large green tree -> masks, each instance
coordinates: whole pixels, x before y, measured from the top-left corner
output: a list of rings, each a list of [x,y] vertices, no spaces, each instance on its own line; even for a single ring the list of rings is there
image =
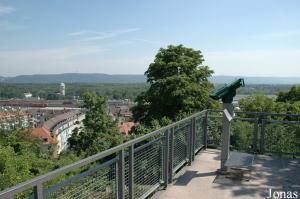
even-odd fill
[[[180,116],[212,107],[213,102],[209,97],[209,93],[213,86],[207,79],[212,75],[213,71],[208,68],[210,67],[202,65],[204,60],[201,51],[195,50],[191,48],[187,48],[182,45],[171,45],[166,48],[161,48],[157,54],[153,63],[151,63],[148,69],[145,73],[147,77],[147,82],[151,85],[147,91],[141,93],[136,99],[136,105],[132,110],[134,115],[134,119],[143,123],[149,123],[154,119],[160,120],[161,118],[166,117],[174,120]]]
[[[96,153],[107,149],[117,145],[121,142],[121,136],[117,128],[117,124],[107,113],[107,101],[106,97],[96,95],[95,93],[86,93],[84,96],[84,102],[83,107],[87,109],[86,117],[83,121],[84,127],[80,129],[73,133],[69,140],[70,148],[78,154],[84,153],[86,156],[91,155]]]

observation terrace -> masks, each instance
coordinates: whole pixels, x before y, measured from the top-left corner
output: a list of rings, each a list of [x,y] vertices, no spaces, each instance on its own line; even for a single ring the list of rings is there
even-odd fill
[[[230,151],[245,152],[242,154],[253,154],[254,159],[251,168],[238,170],[243,172],[234,172],[227,174],[216,172],[220,167],[220,153],[222,122],[222,111],[216,110],[205,110],[150,133],[74,163],[0,192],[0,198],[60,198],[64,199],[71,198],[102,198],[106,199],[117,198],[121,199],[126,198],[186,198],[265,198],[269,195],[268,188],[279,191],[297,191],[300,195],[300,115],[293,115],[269,113],[235,112],[235,116],[230,125],[231,137]]]

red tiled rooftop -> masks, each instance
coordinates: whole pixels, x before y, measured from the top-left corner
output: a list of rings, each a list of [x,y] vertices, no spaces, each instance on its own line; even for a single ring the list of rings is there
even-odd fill
[[[41,127],[43,128],[36,128],[32,129],[31,135],[35,137],[41,138],[42,139],[44,144],[56,144],[57,142],[57,140],[56,139],[51,137],[51,133],[45,128]]]
[[[133,122],[125,122],[123,123],[122,123],[118,125],[120,133],[127,135],[128,135],[129,132],[134,125],[135,127],[135,123]]]

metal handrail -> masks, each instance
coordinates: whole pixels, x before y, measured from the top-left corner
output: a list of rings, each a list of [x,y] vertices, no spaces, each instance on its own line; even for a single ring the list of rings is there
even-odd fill
[[[242,114],[257,115],[261,115],[276,116],[284,116],[295,117],[299,117],[300,119],[300,114],[290,114],[282,113],[266,112],[259,112],[243,111],[234,111],[234,113],[238,114]],[[210,112],[221,112],[224,110],[218,109],[208,109],[205,111]]]

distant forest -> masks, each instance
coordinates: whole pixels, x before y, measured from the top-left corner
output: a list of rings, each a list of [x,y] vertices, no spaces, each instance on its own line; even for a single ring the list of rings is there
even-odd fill
[[[99,95],[106,96],[110,99],[127,99],[134,100],[138,94],[146,90],[149,86],[145,83],[118,84],[91,83],[66,83],[66,95],[64,98],[56,93],[60,92],[59,91],[59,84],[55,83],[47,84],[30,84],[4,83],[0,83],[0,99],[24,98],[24,92],[31,92],[33,95],[33,97],[39,97],[43,99],[53,100],[58,99],[73,99],[73,96],[79,96],[80,99],[85,92],[94,92]],[[260,84],[249,84],[244,87],[238,90],[238,94],[249,94],[258,93],[270,95],[274,95],[281,91],[288,91],[293,85],[282,85]],[[216,84],[215,87],[219,87],[223,84]]]
[[[146,76],[142,74],[135,74],[127,75],[129,74],[117,75],[113,75],[97,73],[64,73],[62,74],[45,74],[25,75],[21,75],[13,77],[0,77],[0,82],[5,83],[58,83],[62,82],[67,83],[85,83],[96,84],[101,83],[108,84],[115,83],[119,84],[136,83],[146,83]],[[238,76],[221,76],[215,75],[217,76],[208,77],[210,81],[215,84],[222,84],[230,82],[238,78],[244,78],[247,84],[284,84],[288,85],[295,84],[300,84],[300,77],[260,77]]]
[[[24,93],[28,92],[32,93],[33,97],[39,97],[43,99],[53,100],[60,99],[73,99],[74,96],[79,97],[81,99],[84,93],[89,92],[94,92],[102,96],[106,96],[110,99],[127,99],[134,100],[136,96],[147,88],[147,84],[143,83],[131,84],[96,84],[76,83],[72,83],[66,84],[66,92],[65,97],[58,95],[59,89],[59,84],[12,84],[2,83],[0,86],[0,99],[24,98]]]
[[[275,84],[248,84],[246,83],[245,87],[242,87],[237,90],[237,94],[247,94],[245,95],[256,93],[264,94],[269,95],[275,95],[279,93],[281,91],[287,92],[293,85]],[[217,85],[215,86],[220,86],[218,85]]]

